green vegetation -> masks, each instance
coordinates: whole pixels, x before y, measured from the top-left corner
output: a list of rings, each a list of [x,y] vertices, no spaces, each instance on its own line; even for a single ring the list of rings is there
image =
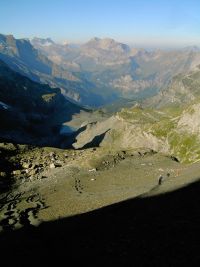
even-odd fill
[[[191,116],[195,111],[194,105],[186,106],[187,105],[182,106],[175,104],[176,105],[169,106],[160,110],[146,109],[140,108],[142,107],[125,108],[118,112],[118,116],[128,122],[130,122],[140,127],[140,129],[148,134],[149,133],[156,137],[159,140],[165,141],[166,140],[169,145],[169,153],[174,155],[182,162],[187,163],[191,163],[200,160],[200,139],[197,134],[191,134],[183,129],[181,130],[177,128],[178,122],[183,112],[188,112]],[[122,137],[122,133],[116,129],[111,131],[111,138],[112,142],[116,144],[119,143]]]
[[[183,110],[183,106],[181,106],[176,103],[175,103],[173,104],[172,104],[169,106],[161,109],[161,111],[165,113],[169,116],[173,117],[180,116]]]
[[[158,112],[153,110],[154,109],[144,109],[140,107],[135,107],[128,109],[129,108],[124,108],[119,112],[117,113],[119,117],[125,120],[136,123],[137,122],[140,124],[153,123],[159,120],[161,115]]]
[[[160,138],[166,138],[174,128],[175,128],[176,124],[173,120],[167,119],[166,118],[154,124],[153,125],[151,128],[152,134],[157,137]]]
[[[194,134],[180,133],[173,131],[168,138],[169,143],[171,148],[171,151],[177,156],[180,161],[186,163],[191,163],[200,160],[200,140],[198,136]]]

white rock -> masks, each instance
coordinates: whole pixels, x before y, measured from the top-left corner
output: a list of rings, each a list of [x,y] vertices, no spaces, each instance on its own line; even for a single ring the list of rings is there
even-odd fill
[[[50,166],[51,169],[55,168],[55,164],[53,163],[51,163]]]
[[[94,169],[90,169],[89,172],[95,172],[96,170],[96,168],[92,168]]]

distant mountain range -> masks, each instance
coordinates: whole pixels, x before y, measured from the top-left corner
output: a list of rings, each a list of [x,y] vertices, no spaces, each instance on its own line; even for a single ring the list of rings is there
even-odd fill
[[[37,82],[47,84],[51,87],[56,87],[60,88],[62,93],[67,99],[85,106],[96,107],[106,105],[122,98],[134,100],[142,100],[157,94],[162,89],[167,87],[173,77],[180,73],[186,73],[194,69],[199,64],[200,58],[200,50],[196,47],[188,47],[184,49],[169,51],[156,50],[151,52],[141,49],[131,48],[127,45],[108,38],[102,39],[95,37],[88,42],[82,45],[58,44],[50,39],[34,38],[30,41],[27,39],[16,39],[11,35],[4,35],[0,34],[0,59],[7,63],[9,67]]]
[[[94,91],[98,94],[101,91],[103,95],[107,92],[113,92],[115,100],[121,97],[131,99],[143,99],[156,94],[162,89],[166,87],[171,80],[173,76],[193,70],[200,60],[200,49],[197,47],[188,47],[184,49],[168,51],[161,50],[157,50],[149,52],[143,49],[130,48],[128,45],[117,42],[115,40],[107,38],[106,39],[94,38],[88,42],[77,47],[72,47],[66,44],[64,45],[57,44],[48,38],[48,39],[33,38],[31,41],[34,47],[40,51],[52,61],[61,66],[68,71],[74,71],[79,74],[79,77],[83,77],[89,82],[95,85]]]

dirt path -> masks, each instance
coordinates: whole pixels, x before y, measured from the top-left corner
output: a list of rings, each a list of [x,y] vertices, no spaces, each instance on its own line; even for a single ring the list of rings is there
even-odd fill
[[[100,171],[92,171],[80,169],[73,171],[73,175],[69,173],[68,166],[55,171],[54,175],[48,179],[52,179],[52,183],[48,183],[49,186],[39,187],[40,194],[44,196],[46,204],[49,208],[39,211],[38,217],[42,220],[47,221],[82,213],[109,205],[121,201],[139,196],[143,196],[143,197],[155,194],[160,194],[165,192],[174,190],[191,182],[198,179],[197,174],[200,169],[200,165],[192,166],[184,166],[166,157],[157,154],[155,155],[140,157],[126,158],[113,167],[107,168]],[[166,177],[169,172],[170,176],[164,179],[163,183],[160,186],[158,183],[160,174]],[[192,173],[193,171],[197,172],[192,177],[187,175]],[[54,184],[53,180],[59,176],[59,183],[58,178]],[[177,170],[181,170],[180,173],[177,177]]]

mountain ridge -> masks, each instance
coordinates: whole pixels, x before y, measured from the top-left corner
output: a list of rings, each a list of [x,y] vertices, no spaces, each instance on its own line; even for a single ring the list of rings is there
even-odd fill
[[[200,53],[197,47],[188,48],[177,50],[159,50],[149,51],[137,48],[131,48],[125,44],[120,43],[110,38],[103,38],[103,39],[95,37],[83,44],[73,48],[55,43],[47,47],[37,44],[37,48],[49,58],[63,66],[67,70],[74,70],[82,76],[86,77],[86,80],[96,85],[95,91],[109,91],[115,93],[115,101],[120,97],[134,100],[146,98],[157,94],[162,89],[167,87],[172,78],[180,73],[186,73],[194,69],[199,64],[200,58]]]

